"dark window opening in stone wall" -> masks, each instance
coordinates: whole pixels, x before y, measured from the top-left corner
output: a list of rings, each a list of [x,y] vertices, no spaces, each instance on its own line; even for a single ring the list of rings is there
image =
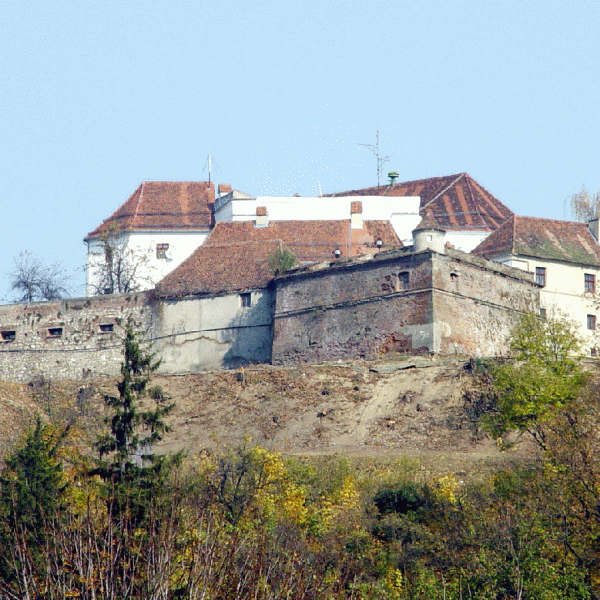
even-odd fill
[[[2,340],[7,342],[14,341],[16,338],[16,331],[12,330],[5,330],[0,333]]]
[[[53,328],[49,328],[48,331],[48,337],[55,338],[57,338],[62,337],[63,333],[63,328],[61,327],[57,327]]]
[[[104,333],[113,332],[114,328],[114,326],[111,322],[110,324],[100,324],[99,327],[100,332]]]
[[[399,280],[400,288],[403,289],[408,289],[409,285],[409,272],[405,271],[404,272],[400,272],[398,276]]]

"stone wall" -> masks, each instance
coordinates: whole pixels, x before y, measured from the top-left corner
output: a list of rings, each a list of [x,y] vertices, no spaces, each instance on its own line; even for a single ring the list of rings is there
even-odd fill
[[[433,254],[433,297],[435,321],[438,329],[435,352],[445,355],[490,356],[501,356],[507,353],[506,339],[523,312],[539,313],[540,289],[534,282],[531,274],[460,252],[447,249],[445,255]]]
[[[449,250],[443,255],[428,250],[417,254],[406,251],[382,253],[372,259],[344,261],[329,268],[311,268],[277,279],[272,360],[277,364],[286,364],[357,358],[373,359],[391,351],[411,353],[428,352],[446,354],[465,354],[473,356],[492,356],[504,353],[506,335],[523,310],[539,310],[539,290],[530,276],[517,270],[476,258],[458,251]]]
[[[0,305],[0,380],[28,382],[35,377],[42,376],[49,379],[77,379],[90,375],[118,375],[122,358],[122,342],[125,325],[130,315],[145,336],[152,337],[154,333],[152,309],[145,294],[141,293],[23,304]]]

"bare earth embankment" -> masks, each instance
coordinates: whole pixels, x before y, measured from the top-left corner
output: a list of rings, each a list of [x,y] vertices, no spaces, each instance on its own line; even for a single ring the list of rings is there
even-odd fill
[[[407,456],[448,472],[479,471],[528,454],[522,446],[515,452],[500,452],[495,443],[478,428],[468,397],[477,384],[467,360],[430,359],[421,357],[373,362],[357,361],[291,367],[256,366],[246,370],[244,376],[233,370],[181,376],[155,376],[152,381],[177,405],[168,421],[173,428],[162,446],[164,450],[185,450],[192,454],[245,443],[260,445],[280,453],[306,456],[332,454],[383,459],[392,459]],[[8,448],[38,412],[54,422],[75,420],[85,438],[94,439],[103,411],[102,394],[116,392],[113,381],[104,379],[91,382],[51,382],[46,386],[8,383],[0,383],[0,451]]]

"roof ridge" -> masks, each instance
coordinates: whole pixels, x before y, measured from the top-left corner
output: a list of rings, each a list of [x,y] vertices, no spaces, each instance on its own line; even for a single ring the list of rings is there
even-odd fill
[[[463,174],[466,175],[465,181],[467,182],[467,186],[471,199],[472,203],[474,204],[476,209],[476,213],[479,219],[479,223],[483,225],[486,229],[489,229],[482,215],[479,204],[474,197],[473,183],[473,179],[466,173]]]
[[[144,191],[144,187],[146,183],[146,181],[142,182],[141,187],[140,196],[136,205],[132,219],[132,224],[135,224],[137,221],[138,211],[143,199]]]
[[[428,201],[426,205],[421,208],[424,208],[433,202],[442,195],[449,189],[457,183],[460,179],[466,175],[465,171],[464,173],[459,174],[457,178],[451,183],[440,191],[439,193]]]
[[[513,215],[512,220],[512,230],[511,249],[511,253],[513,254],[515,253],[515,249],[516,229],[516,223],[517,215]]]

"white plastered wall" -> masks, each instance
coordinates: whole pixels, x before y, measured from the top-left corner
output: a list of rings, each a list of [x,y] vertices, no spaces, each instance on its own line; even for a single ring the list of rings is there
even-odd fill
[[[202,244],[208,235],[210,231],[172,231],[160,232],[138,232],[122,234],[116,238],[117,243],[123,243],[131,254],[131,259],[139,264],[139,269],[136,277],[139,281],[138,290],[150,289],[165,276],[176,268]],[[99,238],[88,240],[86,286],[86,296],[94,295],[100,275],[102,267],[105,263],[104,243]],[[167,257],[162,259],[157,257],[157,244],[168,244]]]
[[[154,344],[161,361],[160,373],[193,373],[209,369],[231,368],[255,362],[270,362],[271,356],[273,294],[266,290],[249,290],[250,306],[243,306],[241,293],[224,294],[199,298],[187,298],[162,301],[158,328],[162,338]]]
[[[341,220],[350,218],[350,207],[353,200],[362,202],[363,220],[390,220],[403,243],[410,243],[412,239],[412,230],[420,221],[419,211],[420,197],[349,196],[345,197],[267,197],[263,196],[249,199],[232,199],[216,209],[215,221],[246,221],[255,219],[257,207],[266,207],[269,221],[300,220]]]
[[[254,198],[225,198],[216,204],[215,221],[250,221],[256,219],[256,209],[260,206],[267,207],[268,221],[293,220],[341,220],[350,218],[350,206],[353,201],[361,201],[363,210],[362,215],[364,220],[389,220],[398,236],[404,245],[411,245],[413,240],[412,232],[421,220],[420,211],[420,196],[402,197],[362,196],[327,197],[269,197],[263,196]],[[458,249],[468,253],[489,235],[490,231],[448,231],[445,239]]]
[[[595,274],[596,291],[600,290],[600,268],[597,267],[511,255],[496,258],[495,260],[504,264],[535,273],[538,266],[546,269],[546,286],[540,290],[540,307],[545,309],[548,316],[555,315],[565,315],[576,324],[580,336],[584,344],[583,353],[589,355],[592,348],[600,348],[600,305],[597,293],[585,292],[585,274]],[[588,315],[596,315],[596,331],[588,329]]]

